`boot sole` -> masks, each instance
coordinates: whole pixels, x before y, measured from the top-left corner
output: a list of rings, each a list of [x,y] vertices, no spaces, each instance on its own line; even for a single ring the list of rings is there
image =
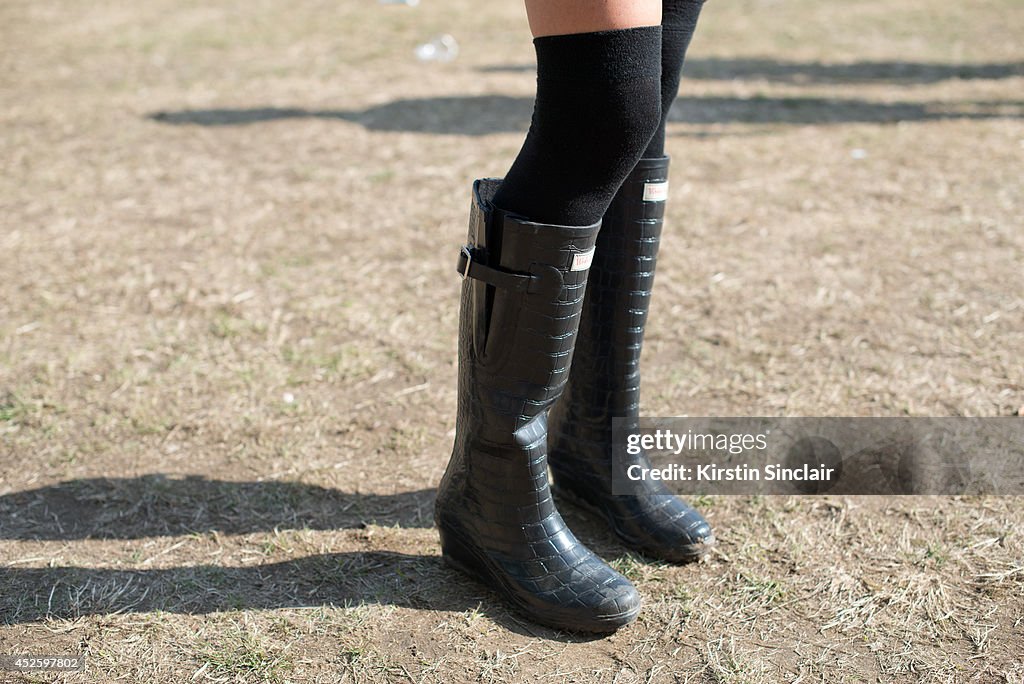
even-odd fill
[[[518,611],[536,623],[570,632],[611,633],[634,621],[642,606],[621,613],[587,617],[583,619],[575,611],[552,608],[541,611],[524,601],[508,583],[504,576],[493,568],[493,564],[456,533],[439,526],[442,557],[448,565],[491,589],[497,588],[513,605]]]

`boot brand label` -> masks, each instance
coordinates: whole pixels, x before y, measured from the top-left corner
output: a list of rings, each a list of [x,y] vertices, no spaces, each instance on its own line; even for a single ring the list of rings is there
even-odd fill
[[[595,248],[591,248],[590,250],[574,254],[570,270],[573,271],[579,271],[589,269],[592,263],[595,251]]]
[[[667,200],[668,190],[668,184],[667,180],[662,182],[645,184],[643,195],[643,201],[654,201],[658,202]]]

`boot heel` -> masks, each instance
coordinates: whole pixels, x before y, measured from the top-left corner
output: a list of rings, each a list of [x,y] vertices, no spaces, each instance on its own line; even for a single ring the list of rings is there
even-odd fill
[[[459,571],[486,584],[492,584],[493,578],[485,564],[481,562],[477,554],[463,541],[459,535],[439,526],[440,540],[443,560],[449,565]]]

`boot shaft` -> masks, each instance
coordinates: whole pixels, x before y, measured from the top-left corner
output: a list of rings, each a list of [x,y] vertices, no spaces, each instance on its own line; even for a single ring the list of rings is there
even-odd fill
[[[438,512],[446,510],[457,500],[459,509],[474,519],[465,524],[481,527],[481,534],[495,521],[512,526],[539,525],[539,531],[554,511],[547,481],[547,411],[560,394],[568,378],[587,282],[587,277],[600,224],[578,227],[537,224],[494,208],[490,201],[499,182],[491,179],[475,182],[468,241],[460,256],[458,268],[463,275],[459,339],[459,381],[456,437],[452,457],[439,489]]]
[[[565,396],[556,410],[559,424],[563,421],[605,427],[610,431],[612,417],[636,418],[639,408],[640,376],[639,366],[664,216],[669,159],[642,159],[618,192],[604,219],[587,288],[575,354],[576,361]]]
[[[463,274],[463,318],[460,337],[460,368],[467,371],[465,390],[459,396],[476,405],[480,422],[499,431],[482,430],[482,436],[495,438],[500,443],[529,424],[555,401],[568,379],[587,283],[587,278],[600,224],[578,227],[534,223],[495,208],[489,203],[499,183],[492,179],[475,182],[469,240],[460,257],[459,267]],[[528,430],[515,441],[520,445],[532,442]]]

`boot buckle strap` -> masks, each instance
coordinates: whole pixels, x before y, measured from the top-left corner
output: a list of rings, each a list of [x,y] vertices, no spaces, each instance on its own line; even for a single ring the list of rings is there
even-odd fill
[[[467,275],[472,265],[473,259],[472,251],[468,245],[463,245],[461,249],[456,267],[461,279],[464,280],[469,276]]]
[[[460,251],[456,268],[462,279],[471,278],[482,281],[496,287],[520,291],[528,291],[536,278],[532,275],[497,269],[484,263],[485,253],[479,249],[475,249],[469,245],[464,245]]]

